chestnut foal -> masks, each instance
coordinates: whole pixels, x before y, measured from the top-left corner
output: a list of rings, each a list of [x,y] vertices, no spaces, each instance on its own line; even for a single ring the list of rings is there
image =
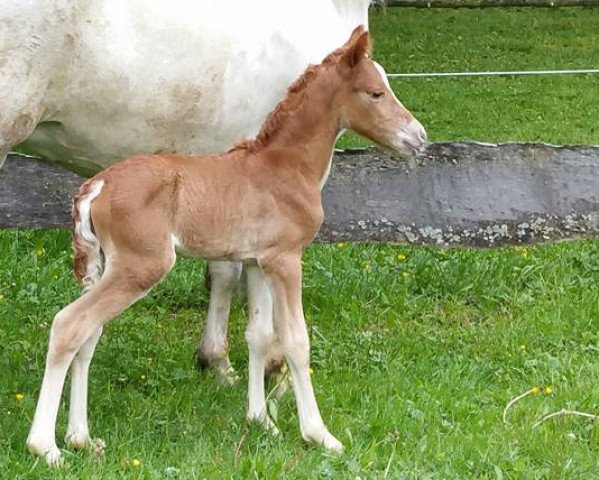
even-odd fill
[[[344,46],[329,55],[320,65],[310,67],[288,90],[285,98],[268,117],[256,138],[239,144],[219,157],[196,157],[165,155],[134,156],[105,170],[83,184],[73,204],[75,273],[85,286],[84,294],[57,314],[52,325],[44,379],[27,444],[31,452],[45,457],[48,463],[59,463],[61,455],[55,443],[55,423],[65,376],[72,362],[71,400],[66,442],[74,447],[84,447],[90,440],[87,422],[87,382],[89,365],[103,326],[144,295],[165,276],[175,263],[176,252],[199,258],[243,261],[248,267],[250,315],[246,336],[249,346],[249,386],[248,417],[277,432],[266,412],[264,381],[265,362],[274,349],[282,351],[290,367],[303,439],[322,444],[329,450],[340,451],[343,445],[327,430],[316,403],[309,372],[309,340],[302,307],[302,252],[314,240],[323,220],[320,189],[328,174],[335,140],[342,128],[349,128],[382,145],[405,154],[416,153],[426,142],[423,127],[400,103],[390,89],[383,70],[369,58],[370,38],[360,26]]]

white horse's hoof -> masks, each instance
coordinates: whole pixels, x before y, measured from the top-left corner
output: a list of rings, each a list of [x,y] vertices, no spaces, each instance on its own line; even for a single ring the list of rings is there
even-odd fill
[[[92,440],[87,429],[84,430],[78,430],[68,431],[65,437],[65,442],[69,448],[72,448],[76,450],[82,450],[92,445]]]

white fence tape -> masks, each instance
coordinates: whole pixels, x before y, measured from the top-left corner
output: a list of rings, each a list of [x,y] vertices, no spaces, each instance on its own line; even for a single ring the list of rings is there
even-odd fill
[[[546,70],[524,71],[491,71],[469,72],[447,72],[425,73],[393,73],[387,74],[389,78],[422,77],[451,77],[474,76],[508,76],[531,75],[559,75],[582,74],[594,74],[599,73],[599,68],[597,69],[582,69],[560,70]]]

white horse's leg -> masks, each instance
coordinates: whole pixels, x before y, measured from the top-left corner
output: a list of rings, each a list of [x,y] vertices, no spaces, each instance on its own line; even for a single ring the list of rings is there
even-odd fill
[[[43,62],[23,53],[29,49],[20,49],[4,51],[0,44],[0,56],[4,61],[0,70],[0,123],[0,169],[3,165],[7,155],[14,146],[24,141],[32,134],[41,118],[44,109],[43,100],[50,79],[42,76],[33,65]],[[0,26],[0,38],[2,38],[2,30]]]
[[[272,301],[268,285],[261,269],[257,266],[248,266],[247,271],[249,319],[246,331],[246,338],[249,349],[249,366],[248,405],[247,416],[248,420],[258,422],[265,428],[276,434],[278,430],[268,415],[266,406],[264,377],[269,351],[275,347],[276,341],[272,320]]]
[[[227,330],[231,304],[233,294],[240,277],[242,269],[242,264],[238,262],[213,261],[209,263],[210,285],[210,298],[207,316],[202,338],[197,350],[198,360],[201,367],[215,369],[224,384],[232,384],[238,379],[231,365],[228,355],[228,349]]]
[[[321,444],[326,448],[333,451],[342,451],[343,446],[328,430],[323,421],[316,402],[309,371],[309,339],[303,312],[301,291],[302,285],[301,259],[300,255],[286,255],[261,264],[270,284],[274,302],[274,329],[281,344],[291,372],[302,436],[307,441]]]
[[[65,442],[71,447],[77,449],[83,449],[91,443],[91,439],[89,432],[87,413],[88,381],[88,376],[90,364],[97,344],[102,332],[102,327],[99,327],[82,346],[73,359],[71,371],[71,387],[69,411],[69,418]]]
[[[11,118],[6,112],[3,116],[0,111],[0,169],[2,168],[9,153],[12,147],[24,141],[34,131],[37,124],[38,117],[37,113],[33,113],[16,118]],[[0,101],[0,109],[3,107]],[[35,108],[32,106],[32,110]]]
[[[9,149],[8,147],[2,148],[2,145],[0,145],[0,170],[3,166],[9,151]]]

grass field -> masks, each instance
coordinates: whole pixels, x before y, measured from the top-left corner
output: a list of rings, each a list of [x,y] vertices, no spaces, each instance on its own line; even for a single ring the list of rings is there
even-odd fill
[[[486,250],[417,248],[400,246],[333,245],[311,247],[305,257],[305,308],[312,338],[313,380],[325,421],[346,446],[346,453],[335,457],[301,441],[293,397],[288,393],[276,407],[281,438],[273,438],[245,421],[247,350],[242,337],[246,319],[241,299],[234,308],[231,325],[231,358],[243,378],[237,387],[227,389],[194,368],[193,354],[205,314],[206,294],[202,287],[204,264],[182,258],[166,281],[107,328],[91,368],[90,419],[92,435],[101,436],[109,446],[103,459],[90,452],[66,453],[67,467],[54,472],[28,454],[24,446],[41,379],[49,326],[53,315],[80,292],[71,275],[69,232],[1,231],[0,244],[0,478],[142,478],[354,478],[459,479],[550,478],[587,479],[599,477],[599,425],[586,419],[569,417],[550,420],[535,429],[531,426],[544,414],[563,408],[599,412],[599,241],[591,241],[527,248]],[[394,10],[371,15],[377,55],[389,71],[420,71],[592,67],[599,65],[599,9]],[[597,76],[562,77],[405,80],[393,84],[405,102],[423,122],[433,140],[520,140],[599,144]],[[530,395],[515,405],[505,425],[500,416],[509,399],[536,386],[551,387],[552,392]],[[66,409],[62,406],[58,426],[59,446],[66,426]]]

